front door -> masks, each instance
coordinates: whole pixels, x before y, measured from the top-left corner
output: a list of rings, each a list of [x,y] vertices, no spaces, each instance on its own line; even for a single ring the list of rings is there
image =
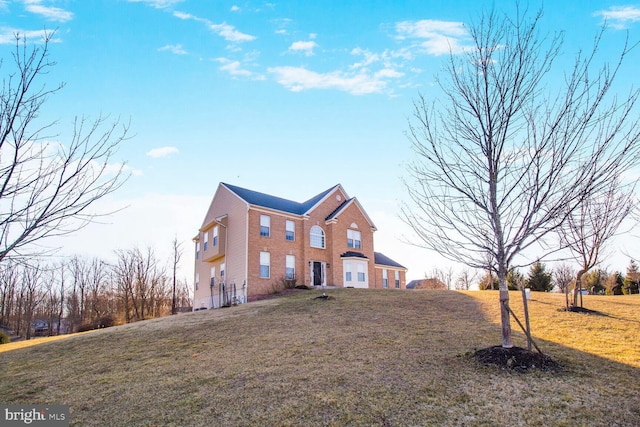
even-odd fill
[[[324,271],[324,263],[320,262],[313,262],[312,269],[312,282],[313,286],[322,286],[325,284]]]

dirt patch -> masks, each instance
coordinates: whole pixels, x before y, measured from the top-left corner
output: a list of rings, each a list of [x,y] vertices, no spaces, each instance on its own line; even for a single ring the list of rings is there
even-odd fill
[[[520,372],[527,372],[531,370],[551,371],[558,372],[562,370],[562,366],[546,355],[519,347],[505,348],[501,346],[494,346],[478,350],[473,353],[472,357],[486,365],[498,366],[502,369]]]

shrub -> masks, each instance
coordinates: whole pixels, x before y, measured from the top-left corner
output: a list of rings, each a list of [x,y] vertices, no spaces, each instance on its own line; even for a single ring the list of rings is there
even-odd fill
[[[83,324],[79,326],[77,332],[83,332],[95,329],[95,325],[93,324]]]
[[[276,280],[272,285],[272,293],[277,293],[281,292],[286,289],[292,289],[296,288],[297,283],[295,278],[291,279],[286,278],[285,276],[282,276]]]
[[[100,318],[99,317],[96,327],[99,328],[106,328],[111,327],[115,325],[115,319],[110,315],[106,315]]]
[[[10,338],[8,334],[3,330],[0,330],[0,344],[6,344],[10,343]]]

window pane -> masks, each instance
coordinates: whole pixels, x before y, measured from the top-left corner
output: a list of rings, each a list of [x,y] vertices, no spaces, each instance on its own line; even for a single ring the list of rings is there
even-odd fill
[[[295,240],[295,224],[293,221],[287,220],[286,223],[286,240],[292,241]]]
[[[270,253],[268,252],[260,252],[260,277],[263,278],[269,278],[270,276]]]
[[[349,248],[353,248],[360,249],[361,247],[361,234],[359,231],[348,229],[347,232],[347,244]]]
[[[310,243],[311,247],[320,248],[325,248],[325,239],[324,232],[321,227],[317,226],[313,226],[310,231]]]
[[[285,276],[287,280],[293,280],[295,276],[295,271],[293,268],[289,268],[287,267],[285,272]]]
[[[263,278],[269,278],[269,266],[261,265],[260,268],[260,277]]]
[[[261,215],[260,218],[260,235],[264,237],[269,237],[270,235],[270,217],[265,215]]]

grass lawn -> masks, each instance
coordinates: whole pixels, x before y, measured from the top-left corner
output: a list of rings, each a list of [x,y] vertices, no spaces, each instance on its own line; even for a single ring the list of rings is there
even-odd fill
[[[306,291],[226,309],[202,311],[111,328],[53,341],[33,340],[39,344],[17,349],[19,343],[0,346],[0,403],[69,404],[71,409],[71,425],[122,426],[220,426],[235,425],[258,426],[447,426],[640,426],[640,296],[585,297],[585,306],[606,315],[596,315],[562,312],[564,295],[533,293],[529,306],[533,337],[544,352],[565,366],[561,373],[535,371],[524,374],[483,366],[468,356],[473,350],[501,343],[497,292],[412,291],[332,289],[328,300],[315,299],[318,291]],[[520,316],[522,309],[520,292],[511,294],[513,310]],[[526,346],[523,333],[512,323],[516,345]]]

